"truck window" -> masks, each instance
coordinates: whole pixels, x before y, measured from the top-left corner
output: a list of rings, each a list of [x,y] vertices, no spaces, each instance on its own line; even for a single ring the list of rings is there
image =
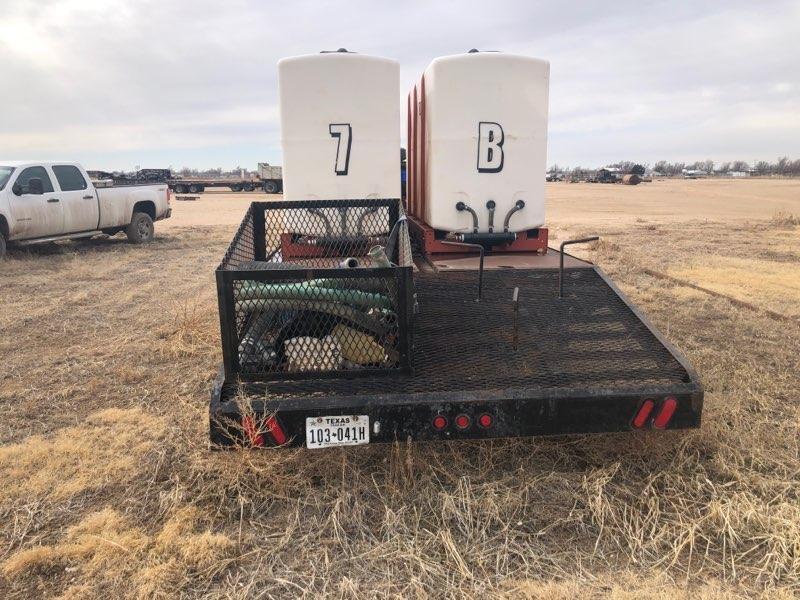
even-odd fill
[[[87,184],[79,169],[71,165],[61,165],[52,167],[59,184],[62,191],[74,191],[87,189]]]
[[[29,193],[28,188],[28,182],[34,178],[40,178],[42,181],[43,189],[44,193],[52,193],[54,190],[51,180],[43,166],[35,166],[33,167],[28,167],[21,172],[14,186],[14,194],[19,195]]]
[[[15,169],[14,167],[0,166],[0,191],[2,191],[13,173]]]

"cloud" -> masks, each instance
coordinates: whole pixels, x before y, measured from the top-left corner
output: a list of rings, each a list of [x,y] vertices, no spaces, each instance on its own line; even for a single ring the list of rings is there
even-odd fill
[[[772,158],[782,153],[800,157],[800,43],[797,35],[800,13],[797,2],[699,2],[683,5],[672,2],[619,2],[614,5],[566,1],[426,2],[325,1],[265,2],[250,0],[181,2],[176,0],[5,0],[0,29],[0,71],[4,92],[0,106],[0,145],[4,157],[76,158],[99,168],[130,168],[134,165],[223,166],[280,160],[275,62],[282,57],[344,46],[360,52],[393,57],[401,61],[402,90],[410,88],[431,58],[477,47],[530,54],[551,60],[550,163],[595,165],[612,160]]]

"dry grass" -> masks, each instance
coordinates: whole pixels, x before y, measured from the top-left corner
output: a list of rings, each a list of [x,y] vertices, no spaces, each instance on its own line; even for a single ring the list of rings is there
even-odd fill
[[[786,211],[780,210],[770,220],[771,225],[778,227],[792,229],[800,225],[800,216],[795,215]]]
[[[766,262],[761,259],[714,255],[698,258],[688,265],[671,270],[669,274],[680,279],[684,279],[698,285],[702,282],[703,287],[748,303],[757,297],[759,305],[784,315],[800,319],[800,274],[800,262]],[[797,241],[800,250],[800,235]]]
[[[788,598],[800,595],[800,328],[692,289],[647,276],[643,268],[675,273],[699,264],[714,276],[718,265],[738,265],[749,280],[741,283],[751,303],[797,301],[794,288],[771,287],[768,299],[751,280],[790,262],[797,252],[795,227],[766,219],[753,223],[664,223],[643,217],[626,228],[566,221],[570,232],[600,232],[604,240],[587,250],[690,357],[708,386],[703,429],[681,433],[597,436],[355,448],[327,452],[287,451],[212,453],[207,450],[207,393],[219,359],[213,272],[231,228],[168,229],[151,247],[135,248],[116,240],[15,253],[0,266],[0,352],[4,360],[0,377],[0,531],[2,535],[0,597],[66,597],[404,597],[573,598],[577,596],[666,599],[751,597]]]
[[[140,471],[142,461],[162,443],[166,429],[163,420],[138,409],[123,409],[111,408],[92,414],[80,425],[59,429],[47,436],[30,436],[21,442],[0,448],[0,482],[14,482],[15,486],[3,486],[0,490],[0,502],[6,506],[30,502],[60,502],[79,495],[91,494],[107,487],[119,487],[128,484]]]

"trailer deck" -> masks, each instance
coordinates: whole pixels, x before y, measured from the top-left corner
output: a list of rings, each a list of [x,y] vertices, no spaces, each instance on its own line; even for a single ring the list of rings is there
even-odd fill
[[[214,445],[310,445],[305,434],[314,418],[368,416],[368,441],[480,438],[619,431],[653,428],[699,427],[704,391],[693,369],[596,266],[574,260],[565,271],[565,297],[558,299],[558,269],[552,267],[553,252],[537,260],[542,264],[526,268],[502,268],[504,260],[494,260],[484,273],[482,300],[477,301],[477,270],[458,270],[458,263],[442,264],[432,272],[419,272],[414,278],[419,308],[414,327],[414,375],[238,383],[218,378],[211,395],[211,438]],[[675,411],[665,422],[657,418],[669,403]],[[253,423],[268,421],[265,432],[253,434]],[[513,289],[519,288],[516,322]],[[243,416],[257,415],[242,428]]]

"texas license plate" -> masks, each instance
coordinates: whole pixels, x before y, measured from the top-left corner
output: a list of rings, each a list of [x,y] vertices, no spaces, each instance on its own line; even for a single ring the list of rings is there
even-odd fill
[[[306,444],[308,448],[315,449],[339,446],[345,446],[365,444],[369,444],[369,415],[346,415],[343,416],[306,417]]]

